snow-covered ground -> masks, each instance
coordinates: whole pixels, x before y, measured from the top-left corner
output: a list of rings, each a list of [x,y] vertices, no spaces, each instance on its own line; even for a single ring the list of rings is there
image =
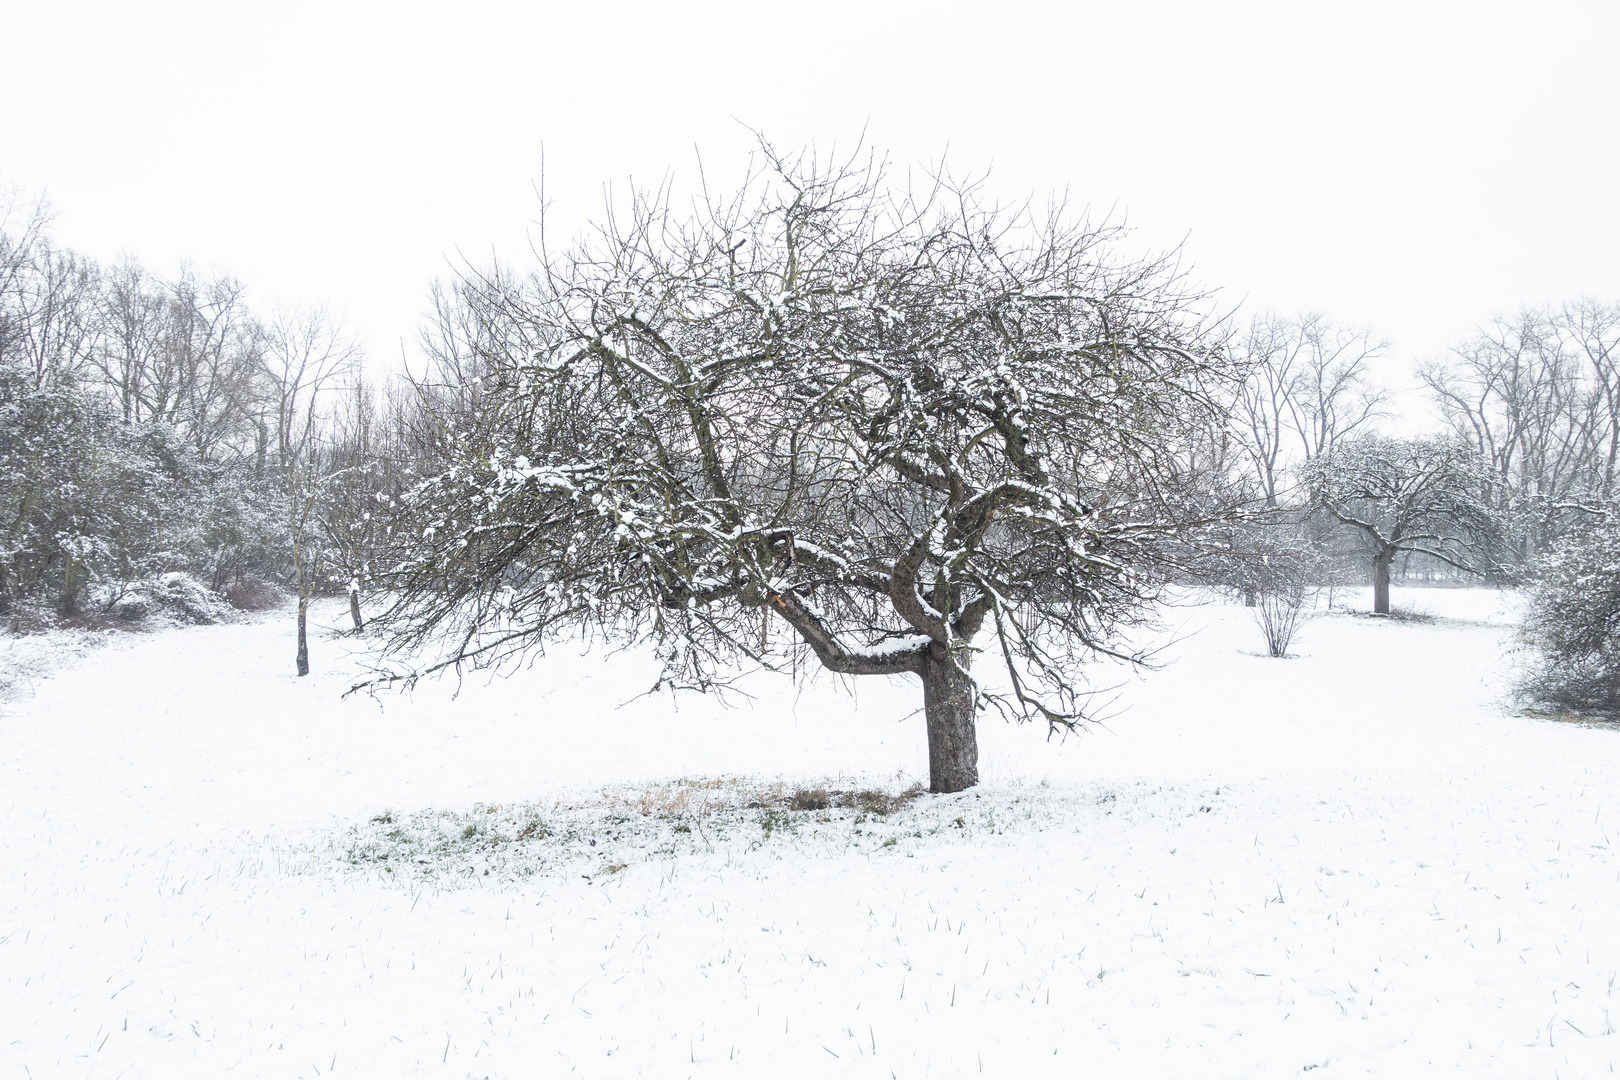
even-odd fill
[[[1166,614],[1179,635],[1158,672],[1125,680],[1109,723],[1062,742],[990,719],[981,726],[981,787],[875,807],[856,790],[902,791],[926,773],[918,689],[906,682],[749,679],[753,699],[628,699],[652,681],[641,663],[559,649],[512,678],[340,699],[357,669],[348,641],[316,640],[312,677],[292,677],[291,618],[123,636],[33,675],[0,709],[0,1077],[443,1076],[1096,1076],[1100,1077],[1585,1076],[1613,1073],[1620,1046],[1611,1017],[1620,962],[1620,868],[1609,830],[1620,823],[1620,732],[1516,715],[1503,701],[1510,616],[1495,592],[1397,590],[1396,601],[1442,616],[1427,624],[1324,614],[1301,630],[1295,659],[1271,660],[1242,608],[1192,605]],[[787,811],[784,796],[826,787],[827,809]]]

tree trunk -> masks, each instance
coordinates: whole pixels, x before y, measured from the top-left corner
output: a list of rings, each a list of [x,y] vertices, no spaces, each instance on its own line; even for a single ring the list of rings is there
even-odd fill
[[[1396,551],[1391,548],[1379,552],[1373,559],[1373,589],[1374,593],[1373,608],[1374,614],[1390,614],[1390,567]]]
[[[348,591],[350,612],[355,634],[363,634],[364,622],[361,614],[359,600],[359,587],[352,582]]]
[[[307,597],[300,596],[298,601],[297,616],[297,650],[296,663],[298,677],[306,676],[309,672],[306,626],[306,612],[309,601]]]
[[[974,687],[966,671],[948,656],[940,658],[944,648],[935,643],[921,674],[923,682],[930,769],[930,791],[937,793],[957,792],[973,786],[978,783]]]
[[[60,605],[60,609],[63,614],[70,617],[79,614],[78,595],[81,585],[77,564],[71,554],[66,554],[63,572],[63,586]]]

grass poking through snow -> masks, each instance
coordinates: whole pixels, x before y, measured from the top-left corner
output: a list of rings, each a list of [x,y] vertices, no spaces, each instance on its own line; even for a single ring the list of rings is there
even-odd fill
[[[804,835],[820,843],[837,837],[841,851],[854,844],[893,848],[899,834],[909,831],[921,838],[920,817],[936,834],[943,827],[929,814],[908,813],[925,790],[919,783],[894,791],[842,783],[801,787],[736,778],[682,779],[670,782],[608,788],[584,799],[506,804],[477,803],[464,810],[383,811],[356,827],[339,846],[343,862],[408,879],[466,880],[491,877],[503,880],[548,873],[592,877],[599,873],[615,873],[637,863],[739,848],[750,850]]]

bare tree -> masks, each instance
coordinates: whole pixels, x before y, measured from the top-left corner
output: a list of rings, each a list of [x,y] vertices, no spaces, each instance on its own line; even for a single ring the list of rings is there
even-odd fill
[[[1252,317],[1246,332],[1235,343],[1250,363],[1251,375],[1239,390],[1232,414],[1244,449],[1250,461],[1261,496],[1268,507],[1276,507],[1282,473],[1288,461],[1287,450],[1293,437],[1294,395],[1299,374],[1298,355],[1301,344],[1292,322],[1269,314]]]
[[[1316,312],[1290,319],[1267,313],[1255,316],[1234,345],[1250,364],[1251,375],[1238,394],[1232,414],[1266,505],[1276,507],[1284,470],[1294,462],[1310,460],[1330,450],[1336,441],[1360,432],[1381,414],[1385,393],[1370,382],[1370,362],[1385,353],[1388,345],[1364,329],[1342,328]]]
[[[48,243],[48,231],[53,212],[44,196],[28,200],[19,188],[9,187],[0,191],[0,366],[23,366],[30,351],[28,342],[36,285],[33,279],[39,253]]]
[[[91,260],[52,244],[45,230],[50,215],[43,200],[23,220],[20,230],[8,235],[0,225],[0,315],[0,363],[17,364],[29,371],[36,387],[41,387],[54,375],[75,374],[91,354],[99,327],[95,315],[99,270]]]
[[[1338,326],[1319,314],[1309,314],[1298,319],[1298,332],[1303,344],[1294,396],[1297,402],[1292,417],[1307,461],[1331,451],[1338,441],[1362,433],[1382,415],[1387,393],[1371,381],[1370,363],[1386,353],[1389,345],[1369,330]]]
[[[398,487],[397,432],[384,430],[377,398],[370,386],[358,379],[344,388],[328,421],[322,456],[324,473],[316,512],[330,563],[344,575],[354,633],[363,633],[365,624],[361,609],[361,593],[369,584],[388,518],[389,492]]]
[[[1509,522],[1513,554],[1520,566],[1547,550],[1614,493],[1620,438],[1620,307],[1585,301],[1557,308],[1525,308],[1513,316],[1496,318],[1442,359],[1419,372],[1452,432],[1484,455],[1493,475],[1499,513]]]
[[[18,358],[26,323],[27,294],[33,288],[29,283],[37,252],[46,242],[53,212],[46,198],[27,199],[18,188],[8,187],[0,191],[0,364]]]
[[[298,677],[306,676],[310,670],[307,637],[307,610],[316,593],[323,570],[324,555],[317,531],[313,528],[320,492],[321,480],[302,462],[294,462],[287,471],[287,497],[288,507],[287,532],[290,540],[296,595],[296,645],[295,666]]]
[[[104,272],[98,307],[102,330],[95,355],[95,365],[112,394],[124,423],[140,423],[148,419],[145,394],[148,380],[160,362],[168,327],[169,310],[164,288],[133,258],[124,258]]]
[[[1589,299],[1563,305],[1556,317],[1571,350],[1582,364],[1587,385],[1581,427],[1590,476],[1586,486],[1600,503],[1612,502],[1620,492],[1616,486],[1616,471],[1620,464],[1620,304],[1605,304]]]
[[[258,455],[260,469],[273,448],[275,467],[285,467],[304,458],[317,425],[323,392],[354,376],[362,358],[360,347],[323,308],[276,311],[261,331],[261,355],[266,386],[266,412],[256,422],[259,430]]]
[[[204,279],[189,267],[182,267],[178,277],[165,284],[167,316],[162,345],[142,384],[142,406],[148,418],[169,424],[208,458],[245,454],[261,370],[259,327],[248,308],[243,287],[236,279],[222,275]]]
[[[974,187],[943,180],[922,193],[890,189],[879,163],[779,156],[766,145],[754,176],[734,197],[705,196],[689,218],[673,214],[663,196],[642,194],[579,247],[547,260],[519,291],[508,277],[469,282],[480,340],[497,343],[479,377],[479,425],[445,424],[456,462],[408,493],[386,617],[397,656],[431,641],[450,645],[438,667],[498,660],[587,625],[621,641],[657,641],[667,686],[717,687],[738,657],[774,664],[781,656],[760,633],[761,611],[784,622],[825,669],[847,675],[911,675],[921,679],[933,791],[957,791],[977,782],[976,714],[987,705],[1063,727],[1081,721],[1086,690],[1074,667],[1087,654],[1132,655],[1120,636],[1155,595],[1185,522],[1189,448],[1220,414],[1241,369],[1198,315],[1200,303],[1167,261],[1120,259],[1121,229],[1074,220],[1062,209],[1004,212],[984,205]],[[985,651],[1003,661],[1006,689],[992,689],[969,673]]]

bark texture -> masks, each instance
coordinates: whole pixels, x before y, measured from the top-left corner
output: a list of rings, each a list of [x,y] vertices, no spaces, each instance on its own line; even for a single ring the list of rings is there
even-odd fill
[[[978,782],[974,686],[967,672],[949,657],[938,659],[931,652],[920,673],[924,686],[925,713],[930,765],[930,791],[937,793],[957,792],[973,786]]]
[[[1377,614],[1390,614],[1390,567],[1397,550],[1392,547],[1375,556],[1373,562],[1373,590],[1374,594],[1373,611]]]

